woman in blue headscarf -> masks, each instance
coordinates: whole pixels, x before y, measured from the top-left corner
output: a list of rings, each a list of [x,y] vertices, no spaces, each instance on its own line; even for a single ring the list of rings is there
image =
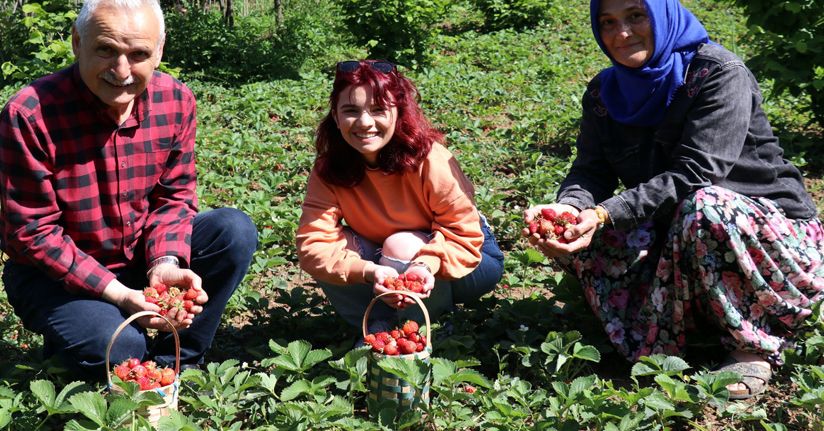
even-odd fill
[[[583,111],[575,162],[559,189],[556,203],[532,207],[524,213],[527,223],[536,219],[544,208],[574,213],[578,223],[566,229],[562,240],[544,238],[525,229],[531,243],[579,279],[588,303],[602,322],[615,348],[630,360],[657,353],[683,355],[687,337],[695,322],[711,322],[731,354],[722,369],[736,371],[745,376],[740,383],[729,386],[732,399],[744,399],[763,391],[771,376],[771,367],[781,365],[781,352],[792,344],[792,333],[812,312],[812,307],[824,298],[824,232],[799,170],[782,158],[782,150],[761,107],[762,96],[753,75],[737,56],[709,40],[706,30],[696,18],[676,0],[592,0],[591,21],[595,39],[613,64],[591,80],[582,100]]]

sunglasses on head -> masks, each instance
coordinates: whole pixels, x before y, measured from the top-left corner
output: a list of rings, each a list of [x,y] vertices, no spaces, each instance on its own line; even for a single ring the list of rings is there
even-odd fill
[[[396,71],[396,66],[390,62],[381,60],[379,61],[372,61],[361,63],[360,61],[353,60],[347,61],[338,62],[336,68],[338,72],[349,73],[356,71],[363,64],[367,65],[372,69],[381,73],[386,74]]]

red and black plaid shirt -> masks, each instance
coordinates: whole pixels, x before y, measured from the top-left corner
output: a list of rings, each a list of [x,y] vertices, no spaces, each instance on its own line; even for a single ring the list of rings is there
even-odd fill
[[[136,98],[131,116],[119,127],[105,112],[106,106],[85,86],[75,65],[36,81],[13,96],[0,114],[0,227],[4,250],[14,262],[36,266],[57,280],[62,280],[69,291],[98,295],[115,276],[112,271],[131,265],[136,253],[145,257],[145,262],[134,262],[143,265],[159,256],[175,255],[184,263],[189,261],[192,224],[197,208],[195,157],[194,152],[196,121],[195,99],[190,90],[172,77],[156,72],[144,93]]]

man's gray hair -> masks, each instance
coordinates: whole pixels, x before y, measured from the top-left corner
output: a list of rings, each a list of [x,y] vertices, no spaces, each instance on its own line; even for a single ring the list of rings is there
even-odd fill
[[[137,10],[145,6],[149,6],[154,13],[158,21],[160,33],[158,38],[159,43],[163,42],[165,38],[165,25],[163,13],[158,0],[86,0],[83,5],[75,21],[75,27],[80,37],[83,38],[93,14],[101,6],[108,6],[132,11]]]

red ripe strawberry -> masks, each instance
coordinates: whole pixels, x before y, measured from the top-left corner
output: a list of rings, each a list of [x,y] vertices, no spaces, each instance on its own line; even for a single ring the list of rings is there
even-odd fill
[[[132,369],[141,364],[141,362],[139,359],[135,358],[129,358],[126,362],[129,369]]]
[[[141,376],[143,377],[139,377],[135,380],[138,384],[141,390],[146,390],[150,389],[151,383],[150,379],[145,376]]]
[[[393,339],[397,340],[401,338],[401,335],[399,330],[398,329],[394,329],[390,331],[390,335]]]
[[[411,320],[407,320],[402,326],[402,332],[408,337],[410,334],[417,333],[419,329],[419,326],[417,322]]]
[[[190,288],[185,292],[184,297],[185,300],[192,300],[196,299],[199,293],[196,289],[192,288]]]
[[[553,209],[549,208],[543,208],[541,211],[541,216],[545,219],[550,220],[554,220],[556,217],[556,213]]]
[[[425,346],[424,343],[420,342],[416,342],[416,352],[420,352],[423,351]]]
[[[372,351],[376,352],[381,353],[384,351],[385,347],[385,342],[379,339],[376,339],[372,344]]]
[[[375,335],[377,340],[378,340],[384,343],[388,343],[389,342],[391,338],[388,332],[383,331],[376,334]]]
[[[566,224],[577,224],[577,217],[572,214],[573,213],[567,212],[566,211],[561,213],[558,217],[558,219],[561,223]]]
[[[152,286],[155,290],[156,290],[158,294],[161,294],[167,291],[168,290],[168,286],[164,284],[160,283],[158,283]]]
[[[537,233],[539,229],[539,225],[538,221],[534,220],[530,222],[529,221],[528,228],[530,235]]]
[[[174,370],[171,368],[162,368],[162,375],[160,381],[160,386],[166,386],[170,384],[174,383],[176,376]]]
[[[405,339],[401,339],[398,343],[398,347],[399,353],[403,355],[415,353],[416,345],[415,343]]]
[[[465,388],[465,392],[468,394],[473,394],[475,393],[477,389],[474,386],[470,385],[466,385]]]
[[[364,343],[367,344],[371,345],[376,341],[376,337],[375,334],[369,334],[364,337]]]
[[[384,347],[383,352],[384,354],[392,356],[397,355],[398,355],[399,351],[397,345],[398,344],[388,344]]]
[[[142,362],[142,364],[145,368],[149,369],[153,369],[157,368],[157,364],[153,361],[149,360]]]
[[[554,234],[557,236],[561,236],[565,231],[566,230],[564,226],[560,225],[555,225],[554,230]]]
[[[411,282],[419,281],[421,279],[420,278],[417,274],[411,273],[407,274],[404,274],[405,276],[406,281]]]
[[[138,378],[145,377],[147,376],[148,370],[142,365],[137,365],[131,369],[131,373],[136,377]]]
[[[189,300],[185,300],[184,302],[183,300],[183,307],[187,312],[190,311],[194,304],[193,301]]]
[[[128,377],[130,370],[127,365],[123,364],[119,364],[121,365],[116,365],[114,368],[114,372],[117,377],[124,381],[126,381]]]
[[[418,343],[420,340],[420,335],[416,332],[414,332],[407,335],[407,339],[413,342]]]

